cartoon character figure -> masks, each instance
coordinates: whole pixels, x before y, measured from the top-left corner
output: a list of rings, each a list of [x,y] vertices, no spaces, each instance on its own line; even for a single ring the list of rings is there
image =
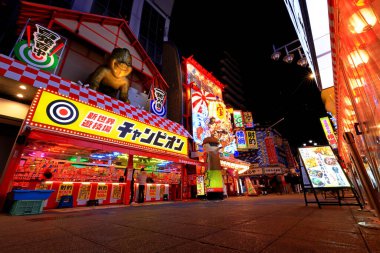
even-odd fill
[[[224,182],[223,184],[222,170],[220,161],[219,148],[220,150],[219,144],[219,140],[214,137],[206,137],[203,141],[203,147],[205,159],[207,163],[206,181],[207,195],[208,199],[223,199],[223,188]]]
[[[101,65],[90,75],[87,82],[90,88],[103,93],[111,97],[116,98],[124,102],[129,103],[128,92],[130,87],[130,83],[129,76],[133,70],[132,65],[132,58],[128,49],[124,48],[115,48],[112,52],[110,56],[109,60],[107,64]]]

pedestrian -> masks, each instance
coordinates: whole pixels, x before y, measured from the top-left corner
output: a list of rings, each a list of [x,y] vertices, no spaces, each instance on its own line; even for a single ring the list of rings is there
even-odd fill
[[[147,179],[147,173],[146,173],[144,168],[143,167],[140,171],[140,172],[137,177],[137,181],[139,185],[138,190],[138,203],[143,203],[145,198],[144,194],[145,192],[145,187]]]
[[[135,187],[134,182],[135,178],[134,177],[135,171],[134,167],[132,171],[132,175],[130,189],[131,194],[130,195],[130,199],[129,204],[132,204],[134,202],[135,198],[134,191],[135,193]]]

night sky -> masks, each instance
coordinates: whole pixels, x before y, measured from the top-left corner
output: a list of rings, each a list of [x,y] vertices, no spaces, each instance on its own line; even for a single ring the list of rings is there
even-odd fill
[[[171,20],[169,40],[177,46],[181,57],[188,57],[193,55],[194,59],[210,72],[217,74],[223,51],[227,51],[239,62],[244,85],[248,109],[252,112],[255,123],[264,126],[270,126],[285,116],[285,119],[273,127],[288,139],[292,147],[297,147],[311,139],[321,145],[327,144],[320,122],[319,118],[327,115],[320,97],[320,93],[314,81],[309,80],[307,76],[310,70],[296,65],[297,57],[291,65],[281,61],[273,61],[270,57],[273,52],[273,44],[278,48],[298,39],[283,1],[278,0],[256,1],[227,1],[177,0],[174,5]]]

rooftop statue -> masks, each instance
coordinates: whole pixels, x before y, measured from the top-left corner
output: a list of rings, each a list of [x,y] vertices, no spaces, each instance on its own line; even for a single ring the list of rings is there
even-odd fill
[[[89,77],[87,81],[91,89],[101,92],[111,97],[116,98],[124,102],[129,103],[128,92],[130,87],[130,83],[129,76],[133,70],[132,65],[132,58],[128,49],[124,48],[115,48],[112,52],[107,63],[99,66],[97,68]]]

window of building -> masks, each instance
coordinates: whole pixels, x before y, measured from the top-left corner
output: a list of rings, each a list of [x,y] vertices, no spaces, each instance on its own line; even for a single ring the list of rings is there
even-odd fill
[[[165,18],[158,13],[149,3],[145,2],[143,8],[141,19],[140,29],[139,36],[139,40],[142,45],[145,49],[148,54],[156,65],[160,69],[162,56],[165,25]]]
[[[128,20],[130,20],[132,5],[133,1],[127,0],[94,0],[91,10],[91,13],[107,16],[122,18]]]
[[[30,0],[30,2],[32,2],[40,4],[48,5],[62,8],[71,9],[73,4],[74,0]]]

